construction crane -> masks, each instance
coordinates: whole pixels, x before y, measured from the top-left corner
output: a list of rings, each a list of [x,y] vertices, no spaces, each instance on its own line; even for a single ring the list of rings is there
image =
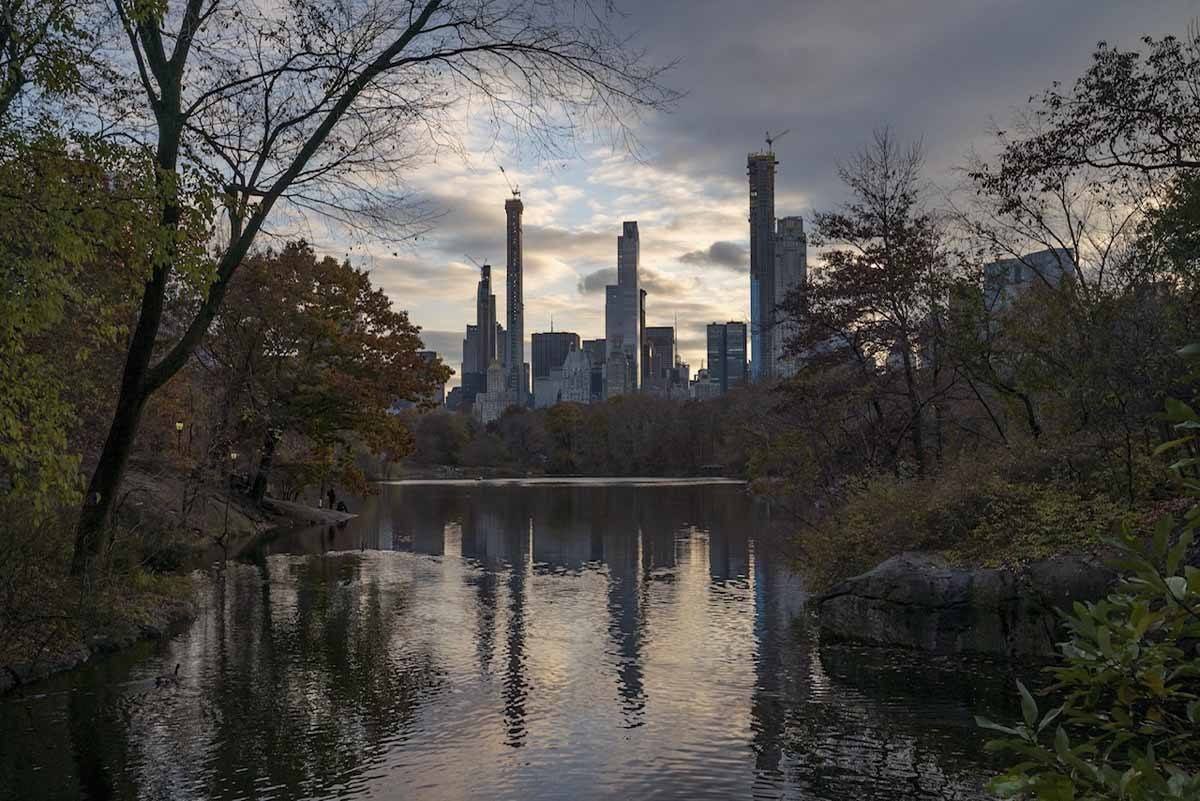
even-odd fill
[[[474,258],[468,254],[464,254],[464,257],[467,259],[479,269],[482,269],[483,265],[478,261]]]
[[[773,143],[790,132],[790,128],[783,131],[774,135],[767,131],[765,136],[765,140],[768,147],[768,152],[773,152]]]
[[[498,165],[499,169],[503,176],[514,198],[520,198],[520,193],[519,186],[514,184],[509,178],[506,171],[502,165]]]

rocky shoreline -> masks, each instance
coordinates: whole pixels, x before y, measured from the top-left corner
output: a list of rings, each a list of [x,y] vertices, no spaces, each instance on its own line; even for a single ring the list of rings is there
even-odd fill
[[[97,657],[126,649],[141,641],[163,639],[195,620],[198,611],[192,600],[160,598],[150,602],[129,619],[100,628],[73,642],[56,647],[32,661],[13,664],[0,664],[0,696],[51,676],[76,668]],[[284,528],[343,523],[357,515],[351,513],[313,507],[306,504],[266,498],[258,510],[248,509],[238,498],[238,526],[229,528],[236,538],[227,545],[229,555],[237,554],[241,544]],[[210,557],[221,558],[212,545],[196,543],[191,564],[203,563]],[[149,479],[134,475],[143,485],[151,483]]]
[[[1036,562],[1018,569],[955,567],[935,554],[908,552],[892,557],[866,573],[841,582],[811,600],[822,637],[885,646],[899,647],[939,654],[972,654],[1013,659],[1040,659],[1055,656],[1059,618],[1056,609],[1069,609],[1075,601],[1094,601],[1108,594],[1116,575],[1096,559],[1083,556],[1062,556]]]
[[[99,629],[86,637],[28,663],[0,666],[0,695],[34,683],[55,674],[76,668],[94,658],[128,648],[141,641],[162,639],[195,620],[198,610],[191,600],[164,599],[145,610],[139,621],[126,621]]]

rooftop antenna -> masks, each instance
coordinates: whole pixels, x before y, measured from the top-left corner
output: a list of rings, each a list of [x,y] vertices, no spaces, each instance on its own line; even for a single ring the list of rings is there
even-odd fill
[[[518,199],[520,196],[520,191],[519,186],[513,183],[509,178],[506,171],[502,165],[498,165],[501,172],[508,186],[513,197]]]
[[[773,154],[773,146],[774,142],[780,139],[788,133],[790,132],[790,128],[773,135],[768,131],[766,132],[765,137],[768,152]]]

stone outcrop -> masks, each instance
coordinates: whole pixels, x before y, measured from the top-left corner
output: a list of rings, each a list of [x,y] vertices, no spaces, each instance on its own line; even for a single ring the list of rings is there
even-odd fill
[[[904,553],[885,561],[871,571],[839,583],[812,601],[823,637],[916,649],[942,654],[969,653],[1011,657],[1043,657],[1055,655],[1055,643],[1059,640],[1057,608],[1069,609],[1074,601],[1096,600],[1106,594],[1116,575],[1094,559],[1076,556],[1058,557],[1034,563],[1018,570],[954,567],[938,556],[921,553]]]

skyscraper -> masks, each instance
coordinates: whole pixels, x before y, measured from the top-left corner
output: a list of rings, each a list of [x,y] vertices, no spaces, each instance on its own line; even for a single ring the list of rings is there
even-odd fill
[[[609,364],[605,376],[620,376],[621,386],[607,386],[605,395],[612,396],[637,389],[640,371],[641,349],[640,317],[641,313],[641,297],[638,275],[640,248],[638,225],[636,221],[625,221],[623,225],[623,233],[618,237],[617,284],[606,286],[606,345],[608,362],[623,358],[624,365]]]
[[[583,340],[581,347],[588,355],[591,368],[590,384],[591,394],[591,400],[599,400],[604,397],[604,372],[607,356],[607,343],[605,339]]]
[[[477,286],[476,311],[478,335],[478,355],[476,361],[477,370],[485,374],[493,360],[497,359],[497,348],[495,299],[491,284],[491,266],[485,263],[480,269],[481,276]]]
[[[751,294],[751,328],[752,374],[755,381],[766,380],[774,377],[774,311],[776,303],[776,280],[774,200],[775,169],[777,162],[773,151],[748,154]]]
[[[507,368],[506,387],[512,393],[514,405],[525,405],[527,388],[524,373],[523,281],[523,237],[522,220],[523,204],[515,189],[512,197],[505,202],[506,217],[507,257],[506,275],[507,295],[507,339],[506,362]]]
[[[746,358],[747,331],[745,322],[730,321],[726,323],[712,323],[707,326],[707,348],[709,381],[719,386],[721,394],[747,383]]]
[[[651,326],[644,329],[645,347],[643,352],[646,359],[643,374],[644,389],[660,392],[665,391],[672,383],[671,371],[675,363],[675,331],[673,326]]]
[[[775,303],[782,303],[792,290],[804,284],[807,278],[807,241],[802,217],[790,216],[778,219],[775,241]],[[795,326],[778,318],[773,330],[774,364],[774,373],[780,377],[789,377],[795,373],[797,365],[796,360],[784,358],[784,353],[787,341],[795,336]]]

